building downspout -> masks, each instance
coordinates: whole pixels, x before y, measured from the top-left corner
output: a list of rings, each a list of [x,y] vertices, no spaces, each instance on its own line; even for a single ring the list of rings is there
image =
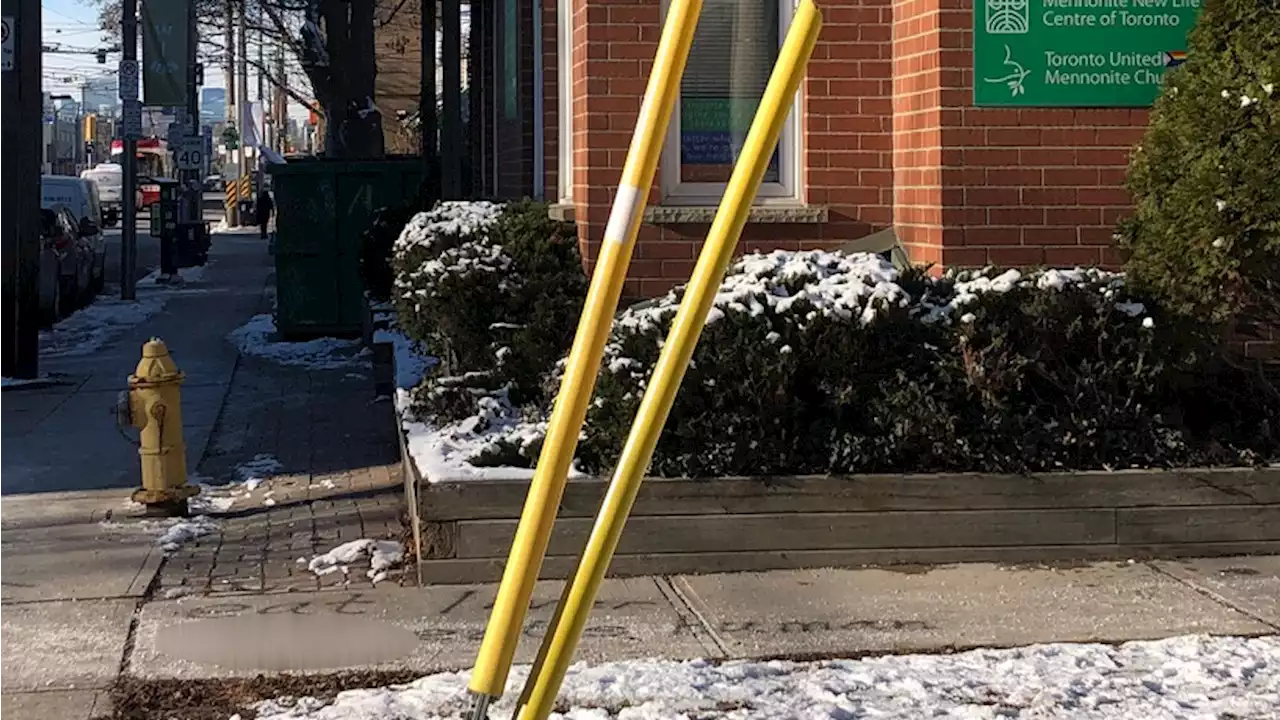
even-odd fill
[[[544,102],[542,0],[532,0],[533,92],[534,145],[533,152],[533,197],[541,201],[545,201],[545,133]]]

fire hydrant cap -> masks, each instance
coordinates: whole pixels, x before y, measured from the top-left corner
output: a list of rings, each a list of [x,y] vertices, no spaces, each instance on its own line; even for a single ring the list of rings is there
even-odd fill
[[[142,356],[133,374],[130,378],[131,383],[154,383],[180,381],[184,375],[179,371],[164,342],[157,338],[153,338],[144,344],[142,350]]]

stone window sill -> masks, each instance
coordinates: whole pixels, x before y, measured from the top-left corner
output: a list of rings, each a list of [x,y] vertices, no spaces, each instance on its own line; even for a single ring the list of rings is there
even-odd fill
[[[571,203],[555,203],[548,206],[548,216],[553,220],[571,223],[575,221],[575,205]]]
[[[747,222],[754,224],[816,224],[828,222],[828,210],[827,206],[812,205],[763,205],[751,207]],[[659,225],[678,224],[710,224],[719,208],[712,206],[690,206],[660,205],[646,208],[643,219],[646,223]]]
[[[828,207],[819,205],[766,205],[752,207],[748,217],[748,223],[757,224],[820,224],[828,221]],[[643,218],[645,223],[659,225],[690,224],[710,224],[719,208],[712,206],[691,206],[659,205],[647,207]],[[575,205],[567,203],[556,203],[548,206],[548,214],[551,219],[563,222],[575,222]]]

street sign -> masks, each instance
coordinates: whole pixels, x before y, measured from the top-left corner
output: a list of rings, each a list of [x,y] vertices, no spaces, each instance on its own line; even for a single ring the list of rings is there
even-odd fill
[[[136,100],[125,100],[122,104],[122,134],[125,139],[139,139],[142,135],[142,106],[140,102]]]
[[[118,70],[119,99],[127,101],[138,100],[138,88],[139,66],[137,60],[120,60]]]
[[[1197,0],[1106,2],[1099,0],[981,0],[974,12],[974,104],[978,106],[1067,107],[1149,107],[1160,91],[1165,70],[1184,62],[1187,32],[1194,26],[1202,3]]]
[[[2,70],[7,72],[15,69],[16,65],[15,59],[16,55],[15,50],[15,42],[14,37],[15,33],[14,20],[14,16],[3,16],[0,20],[0,37],[2,37]]]
[[[204,138],[200,136],[183,136],[180,143],[176,147],[175,156],[176,164],[180,170],[193,171],[202,171],[206,163],[205,145]]]

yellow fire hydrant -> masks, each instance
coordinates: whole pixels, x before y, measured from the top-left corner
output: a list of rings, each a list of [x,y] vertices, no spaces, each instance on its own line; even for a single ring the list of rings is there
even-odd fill
[[[149,512],[164,514],[186,514],[188,498],[199,494],[199,487],[188,485],[181,407],[180,386],[185,376],[177,367],[166,346],[160,339],[154,337],[143,345],[141,358],[133,374],[128,377],[127,416],[130,424],[140,431],[141,487],[133,492],[132,499],[147,506]]]

